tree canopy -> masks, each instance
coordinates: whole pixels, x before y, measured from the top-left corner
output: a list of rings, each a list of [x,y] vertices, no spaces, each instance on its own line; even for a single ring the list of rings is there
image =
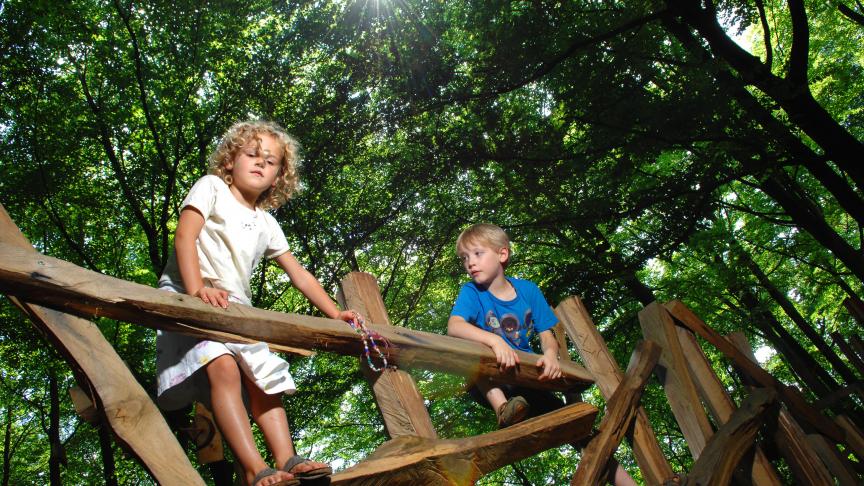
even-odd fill
[[[149,2],[77,0],[68,3],[0,1],[0,168],[0,201],[39,251],[112,276],[154,285],[170,252],[180,203],[193,182],[206,172],[207,158],[220,134],[234,121],[258,117],[277,121],[300,140],[303,148],[302,193],[275,212],[296,256],[334,295],[341,276],[355,269],[376,275],[393,324],[442,333],[460,283],[466,280],[453,248],[457,234],[471,222],[494,222],[507,230],[515,244],[511,274],[536,281],[552,305],[570,295],[582,295],[618,362],[624,365],[641,335],[635,313],[652,300],[680,299],[721,332],[741,331],[766,352],[768,370],[815,398],[856,378],[840,353],[829,354],[831,332],[857,336],[858,326],[841,304],[860,295],[864,276],[864,214],[862,45],[864,11],[857,1],[614,2],[366,0],[326,2]],[[76,418],[67,393],[73,375],[22,314],[4,299],[0,308],[0,407],[4,425],[3,484],[147,482],[146,471],[100,440],[100,431]],[[356,463],[384,440],[382,424],[354,359],[323,354],[291,358],[300,391],[285,401],[299,447],[344,466]],[[416,379],[441,437],[469,436],[495,427],[492,415],[465,397],[459,377],[417,372]],[[154,331],[102,318],[97,324],[147,390],[154,389]],[[571,475],[579,453],[566,446],[484,477],[486,484],[560,484]],[[266,262],[256,274],[254,303],[258,307],[309,314],[314,309]],[[650,385],[643,400],[675,470],[687,470],[692,460],[657,387]],[[638,477],[632,457],[620,453],[621,462]],[[599,394],[589,390],[584,398],[600,403]]]

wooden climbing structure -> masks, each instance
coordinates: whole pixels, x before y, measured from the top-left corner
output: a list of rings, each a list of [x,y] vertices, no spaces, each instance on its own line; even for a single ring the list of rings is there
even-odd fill
[[[390,360],[397,368],[374,372],[361,360],[361,368],[373,391],[389,439],[363,461],[332,476],[332,485],[472,484],[491,471],[562,444],[580,442],[585,444],[571,484],[600,484],[614,450],[627,437],[646,484],[783,484],[775,464],[785,463],[796,484],[860,484],[864,446],[858,414],[825,413],[827,406],[808,403],[797,389],[781,383],[757,365],[741,335],[720,336],[679,301],[647,305],[639,314],[645,340],[636,346],[626,371],[621,371],[577,296],[564,301],[554,309],[560,321],[555,334],[566,350],[567,337],[584,365],[562,358],[562,379],[538,382],[537,355],[520,354],[521,366],[513,373],[501,374],[492,351],[469,341],[391,326],[374,276],[353,272],[342,281],[339,297],[342,305],[361,310],[373,324],[368,326],[390,342]],[[0,205],[0,288],[67,359],[79,384],[75,403],[91,401],[122,447],[135,456],[160,485],[191,485],[204,483],[152,401],[90,319],[103,316],[155,328],[226,341],[266,341],[276,350],[305,353],[312,350],[358,356],[364,350],[354,331],[340,321],[234,305],[226,310],[213,308],[194,298],[115,279],[36,252]],[[596,407],[577,402],[508,428],[464,439],[439,439],[414,380],[404,369],[426,369],[565,392],[595,383],[607,402],[601,423],[595,428]],[[657,375],[695,463],[690,471],[674,474],[661,449],[639,399],[651,373]],[[737,406],[719,381],[697,340],[697,336],[724,354],[751,388],[746,399]],[[834,335],[835,342],[841,340],[849,363],[864,363],[864,348],[859,341],[850,343]],[[829,398],[833,404],[862,393],[852,386]]]

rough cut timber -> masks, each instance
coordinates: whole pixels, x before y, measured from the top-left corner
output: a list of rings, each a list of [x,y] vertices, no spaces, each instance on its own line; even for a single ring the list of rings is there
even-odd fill
[[[577,470],[571,481],[572,486],[600,484],[601,478],[608,470],[609,459],[618,447],[635,417],[643,389],[659,358],[661,350],[657,344],[650,341],[642,341],[637,346],[631,357],[625,377],[607,403],[606,412],[598,428],[599,432],[583,450]]]
[[[274,312],[235,304],[226,309],[214,308],[191,296],[164,291],[107,276],[78,267],[68,262],[0,243],[0,291],[36,303],[86,317],[103,316],[176,332],[200,335],[202,330],[228,332],[251,339],[306,349],[326,351],[355,356],[363,353],[363,346],[356,333],[342,321],[296,314]],[[518,352],[521,364],[515,372],[499,372],[494,353],[486,347],[466,340],[390,326],[366,325],[391,342],[390,351],[392,362],[398,366],[449,372],[475,378],[484,375],[494,382],[519,384],[536,388],[563,390],[593,382],[587,370],[573,363],[561,363],[562,379],[538,381],[542,369],[536,365],[539,355]]]
[[[409,435],[432,439],[436,439],[437,435],[425,406],[423,398],[410,374],[402,370],[387,368],[377,371],[371,369],[365,358],[360,357],[361,370],[370,384],[387,433],[390,438]],[[356,310],[371,321],[384,325],[391,325],[375,276],[361,272],[351,272],[340,283],[339,301],[343,308]],[[373,356],[374,361],[379,361],[378,366],[383,366],[377,356]]]
[[[700,396],[708,409],[715,423],[719,425],[725,424],[731,417],[736,407],[715,373],[692,332],[680,327],[676,327],[680,345]],[[753,465],[750,473],[753,484],[757,486],[779,486],[782,482],[760,446],[754,449]],[[740,482],[748,482],[745,477]]]
[[[717,332],[697,319],[689,319],[685,317],[689,314],[693,314],[680,301],[674,300],[666,304],[667,308],[671,310],[680,323],[710,343],[730,359],[740,369],[762,386],[776,390],[780,399],[787,406],[789,410],[802,424],[806,424],[838,443],[846,444],[845,432],[835,424],[808,404],[799,391],[783,384],[757,365]]]
[[[205,484],[190,462],[156,407],[111,346],[105,339],[95,324],[80,318],[11,298],[29,316],[37,328],[42,331],[73,368],[80,370],[90,382],[78,384],[86,390],[92,386],[97,402],[97,407],[103,410],[108,423],[119,443],[134,454],[149,472],[162,485],[201,485]],[[0,204],[0,242],[5,245],[15,245],[22,255],[39,256],[9,217],[4,208]]]
[[[725,424],[713,435],[683,483],[684,486],[693,486],[697,485],[724,486],[729,484],[733,473],[744,454],[755,446],[755,437],[765,415],[776,402],[776,391],[769,389],[760,388],[752,391],[750,396],[742,402],[741,407],[736,410]]]
[[[576,403],[547,414],[527,420],[508,428],[469,438],[454,440],[435,440],[409,436],[402,436],[387,442],[365,460],[353,467],[335,474],[332,479],[332,486],[386,485],[391,486],[441,485],[470,485],[483,475],[548,449],[589,436],[598,409],[584,403]]]
[[[586,367],[591,373],[605,400],[610,399],[622,380],[622,374],[617,363],[609,351],[603,339],[593,322],[587,309],[579,298],[574,296],[564,300],[555,308],[555,312]],[[659,445],[643,408],[639,406],[637,410],[631,437],[635,457],[644,477],[649,485],[661,484],[675,476]]]

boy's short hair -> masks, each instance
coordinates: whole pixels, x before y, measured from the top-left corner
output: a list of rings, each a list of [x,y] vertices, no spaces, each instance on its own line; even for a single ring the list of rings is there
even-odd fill
[[[460,250],[472,243],[477,243],[485,245],[495,249],[508,248],[508,260],[502,264],[505,268],[509,263],[509,253],[511,250],[511,246],[509,237],[505,231],[497,225],[486,223],[479,223],[470,226],[461,232],[456,241],[456,253],[459,254]]]
[[[269,135],[275,138],[281,147],[283,152],[280,168],[275,187],[269,188],[261,194],[256,202],[256,206],[266,209],[274,209],[279,207],[283,204],[299,190],[299,179],[298,170],[300,155],[299,143],[280,126],[274,122],[259,120],[250,120],[236,123],[229,128],[210,157],[209,174],[217,175],[229,185],[233,182],[231,171],[226,169],[226,164],[233,162],[237,152],[253,140],[260,140],[260,135]]]

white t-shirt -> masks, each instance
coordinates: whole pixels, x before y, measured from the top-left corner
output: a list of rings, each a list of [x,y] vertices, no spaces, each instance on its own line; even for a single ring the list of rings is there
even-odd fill
[[[182,207],[192,206],[203,215],[205,222],[196,242],[201,272],[205,285],[225,290],[235,298],[247,305],[251,304],[251,295],[250,281],[254,270],[262,257],[275,258],[289,250],[286,238],[281,228],[273,216],[259,208],[253,210],[241,204],[230,191],[228,185],[218,176],[206,175],[196,182],[183,202]],[[177,291],[186,293],[173,250],[159,281],[159,287],[170,287]]]

